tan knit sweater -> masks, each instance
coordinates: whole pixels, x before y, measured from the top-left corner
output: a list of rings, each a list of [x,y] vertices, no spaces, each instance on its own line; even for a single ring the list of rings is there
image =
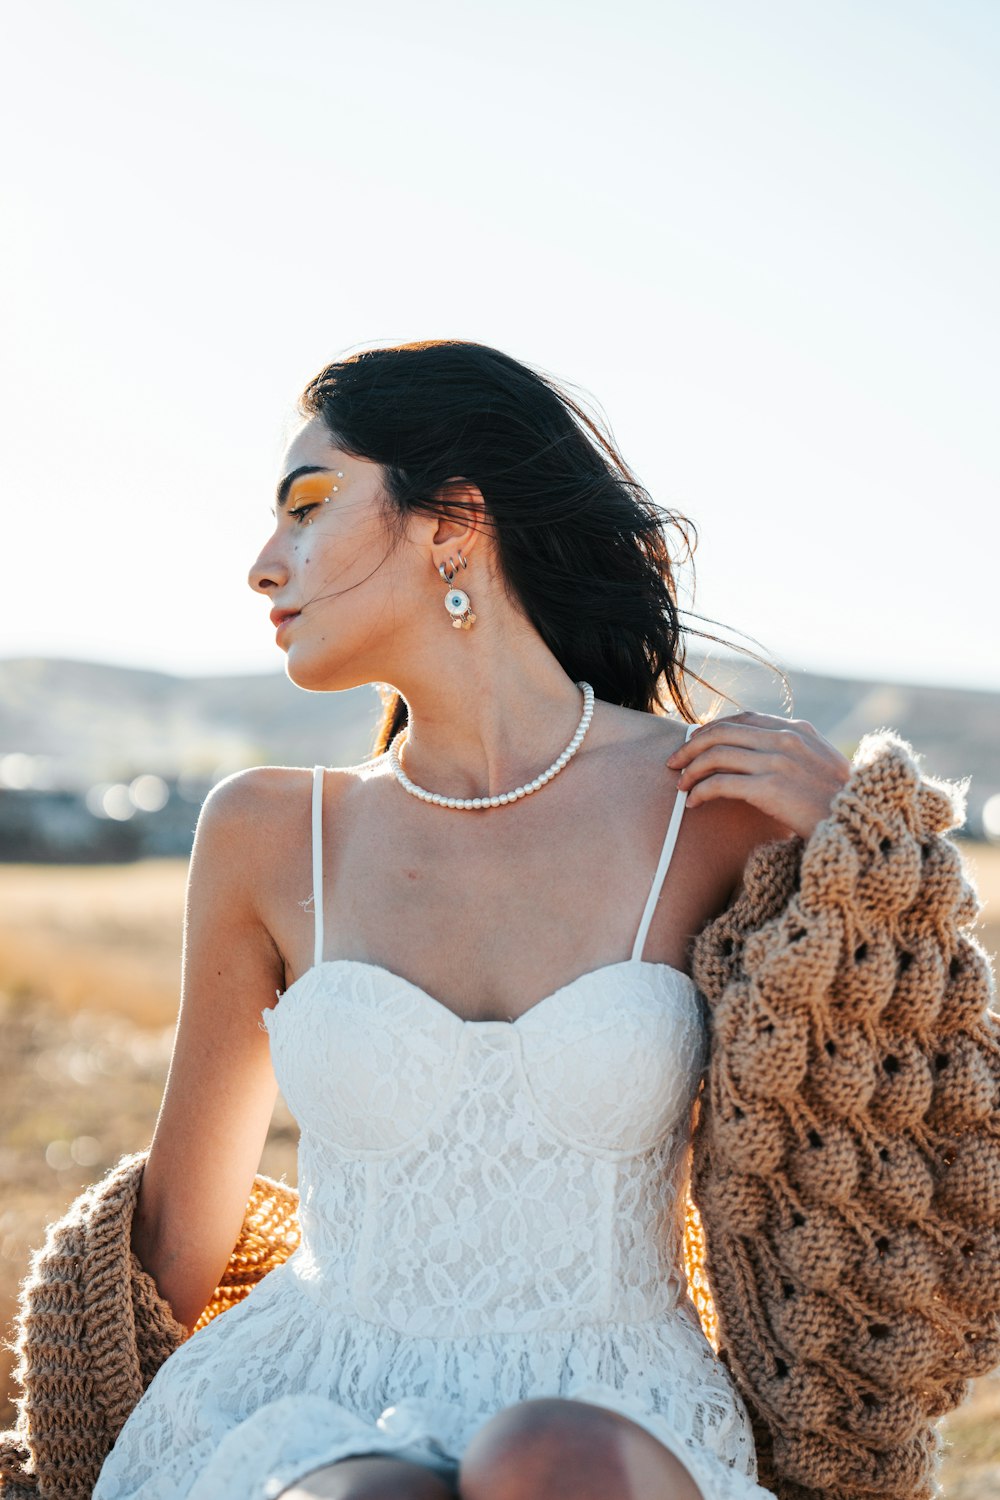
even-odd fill
[[[738,899],[699,934],[692,971],[710,1009],[713,1046],[695,1127],[685,1253],[689,1291],[753,1419],[761,1482],[787,1500],[927,1500],[938,1493],[935,1419],[965,1398],[968,1379],[1000,1364],[1000,1023],[991,961],[973,930],[982,907],[956,845],[945,836],[964,820],[966,786],[922,774],[912,747],[889,729],[863,738],[846,783],[811,836],[761,845],[749,859]],[[20,1396],[17,1428],[0,1436],[0,1500],[85,1500],[124,1421],[160,1365],[187,1335],[130,1249],[131,1224],[145,1152],[123,1159],[51,1228],[21,1290],[18,1330]],[[298,1244],[295,1191],[258,1175],[230,1264],[197,1328],[237,1301]]]

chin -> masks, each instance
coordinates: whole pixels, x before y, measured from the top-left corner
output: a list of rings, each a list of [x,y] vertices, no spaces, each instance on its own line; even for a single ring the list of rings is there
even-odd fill
[[[293,684],[303,690],[317,692],[333,690],[335,684],[331,682],[329,674],[318,670],[298,667],[289,662],[286,665],[286,675]]]
[[[319,692],[339,691],[356,684],[352,681],[345,680],[343,673],[339,672],[336,665],[327,661],[298,657],[293,649],[286,658],[286,675],[292,683],[304,691]]]

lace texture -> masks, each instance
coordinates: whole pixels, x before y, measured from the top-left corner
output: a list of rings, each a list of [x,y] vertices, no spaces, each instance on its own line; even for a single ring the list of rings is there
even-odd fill
[[[375,965],[347,960],[320,961],[264,1013],[277,1077],[301,1129],[299,1172],[301,1245],[238,1303],[197,1330],[161,1367],[127,1421],[101,1472],[93,1500],[269,1500],[310,1470],[354,1453],[393,1452],[452,1474],[472,1434],[502,1407],[538,1395],[564,1395],[618,1410],[649,1430],[685,1463],[706,1500],[769,1500],[758,1483],[748,1412],[705,1336],[687,1292],[682,1259],[683,1205],[689,1174],[692,1107],[708,1057],[706,1007],[692,980],[669,966],[633,959],[584,974],[511,1022],[466,1022],[412,983]]]

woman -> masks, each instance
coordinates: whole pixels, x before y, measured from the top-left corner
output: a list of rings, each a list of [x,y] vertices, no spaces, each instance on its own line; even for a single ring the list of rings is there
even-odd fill
[[[133,1222],[132,1247],[183,1325],[194,1326],[236,1241],[280,1082],[300,1125],[301,1248],[236,1307],[199,1330],[161,1368],[104,1464],[94,1498],[259,1496],[479,1500],[763,1500],[744,1404],[704,1335],[685,1289],[678,1234],[693,1106],[707,1056],[704,1005],[688,969],[692,938],[731,901],[752,850],[769,839],[809,835],[849,776],[849,762],[808,724],[745,712],[698,727],[681,684],[683,646],[663,519],[609,442],[563,391],[506,355],[477,344],[443,341],[367,352],[326,368],[308,385],[278,486],[275,528],[250,571],[298,687],[320,693],[378,683],[386,706],[373,758],[342,770],[258,767],[215,787],[200,816],[189,876],[182,999],[174,1056]]]

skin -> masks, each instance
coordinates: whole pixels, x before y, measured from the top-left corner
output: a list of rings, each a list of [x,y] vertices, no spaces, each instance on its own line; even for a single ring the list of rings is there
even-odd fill
[[[500,808],[462,813],[423,803],[400,788],[385,758],[327,773],[324,804],[325,956],[363,959],[403,975],[464,1019],[512,1020],[582,973],[628,958],[679,785],[689,790],[687,810],[641,957],[688,972],[693,939],[733,898],[750,852],[763,841],[810,833],[849,774],[849,762],[808,723],[755,714],[731,715],[695,732],[685,749],[679,722],[596,700],[591,724],[574,759],[542,791]],[[582,693],[504,590],[481,494],[458,476],[456,481],[475,509],[472,521],[439,514],[411,516],[398,546],[385,529],[381,469],[338,448],[319,418],[297,431],[283,459],[280,478],[305,465],[322,469],[295,482],[247,580],[271,607],[298,611],[277,637],[291,681],[310,691],[339,691],[389,681],[405,696],[411,718],[401,762],[416,784],[450,796],[493,795],[533,778],[565,748],[581,717]],[[199,818],[188,881],[181,1000],[173,1059],[134,1217],[132,1246],[182,1323],[192,1326],[215,1288],[237,1238],[278,1090],[260,1013],[312,964],[310,771],[264,766],[239,773],[213,787]],[[556,1500],[557,1496],[704,1500],[677,1459],[640,1426],[583,1403],[549,1398],[502,1411],[475,1438],[459,1480],[464,1500]],[[291,1494],[435,1499],[442,1481],[399,1461],[358,1457],[309,1476]],[[469,593],[477,619],[471,630],[455,630],[442,602],[448,586],[437,567],[460,553],[469,561],[454,582]]]

